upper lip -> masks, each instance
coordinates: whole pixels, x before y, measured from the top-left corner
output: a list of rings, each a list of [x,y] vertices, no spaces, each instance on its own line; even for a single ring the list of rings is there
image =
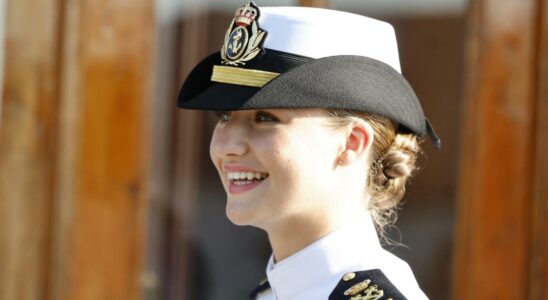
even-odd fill
[[[225,172],[248,172],[261,173],[265,173],[267,172],[260,171],[247,166],[232,164],[224,164],[223,162],[222,166],[222,170]]]

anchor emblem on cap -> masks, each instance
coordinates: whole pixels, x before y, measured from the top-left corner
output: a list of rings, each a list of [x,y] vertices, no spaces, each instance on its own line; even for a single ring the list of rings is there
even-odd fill
[[[263,45],[267,32],[261,29],[258,24],[258,20],[260,16],[259,8],[251,1],[244,6],[238,9],[229,27],[226,32],[224,43],[221,49],[222,64],[235,66],[244,65],[249,62],[263,52]]]

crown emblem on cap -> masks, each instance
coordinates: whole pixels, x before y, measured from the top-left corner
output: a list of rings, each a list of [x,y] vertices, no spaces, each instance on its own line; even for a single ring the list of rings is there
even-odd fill
[[[249,25],[256,19],[258,11],[255,7],[251,6],[251,3],[248,3],[247,5],[238,9],[235,14],[236,22],[237,25],[242,26],[247,26]]]
[[[235,14],[229,27],[226,32],[224,43],[221,49],[222,64],[235,66],[244,65],[258,56],[264,50],[262,46],[266,37],[267,32],[259,28],[258,21],[260,14],[259,8],[251,1],[244,6],[238,9]]]

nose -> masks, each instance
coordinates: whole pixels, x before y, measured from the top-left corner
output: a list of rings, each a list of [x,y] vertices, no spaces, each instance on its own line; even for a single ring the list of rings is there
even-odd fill
[[[222,127],[217,126],[213,134],[210,147],[210,154],[212,157],[223,158],[232,158],[242,156],[248,152],[249,146],[246,140],[246,133],[244,127],[237,124],[228,124]]]

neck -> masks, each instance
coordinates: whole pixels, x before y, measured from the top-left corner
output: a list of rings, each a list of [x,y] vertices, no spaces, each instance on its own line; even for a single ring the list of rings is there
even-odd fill
[[[296,217],[291,220],[285,220],[281,225],[273,226],[267,230],[275,261],[279,262],[298,252],[304,248],[340,227],[344,222],[352,218],[351,214],[343,218],[335,218],[332,214],[328,216],[318,217]]]
[[[309,245],[335,230],[347,221],[366,211],[366,206],[369,200],[369,195],[358,194],[353,197],[350,195],[342,195],[339,199],[346,199],[349,201],[333,201],[331,206],[306,215],[296,215],[285,218],[267,226],[261,227],[267,232],[272,249],[275,261],[279,262],[303,249]],[[349,199],[356,199],[351,201]]]
[[[276,262],[279,262],[294,254],[334,230],[335,226],[324,221],[322,222],[316,222],[313,220],[307,220],[298,219],[284,222],[283,225],[276,226],[267,230],[274,257]]]

